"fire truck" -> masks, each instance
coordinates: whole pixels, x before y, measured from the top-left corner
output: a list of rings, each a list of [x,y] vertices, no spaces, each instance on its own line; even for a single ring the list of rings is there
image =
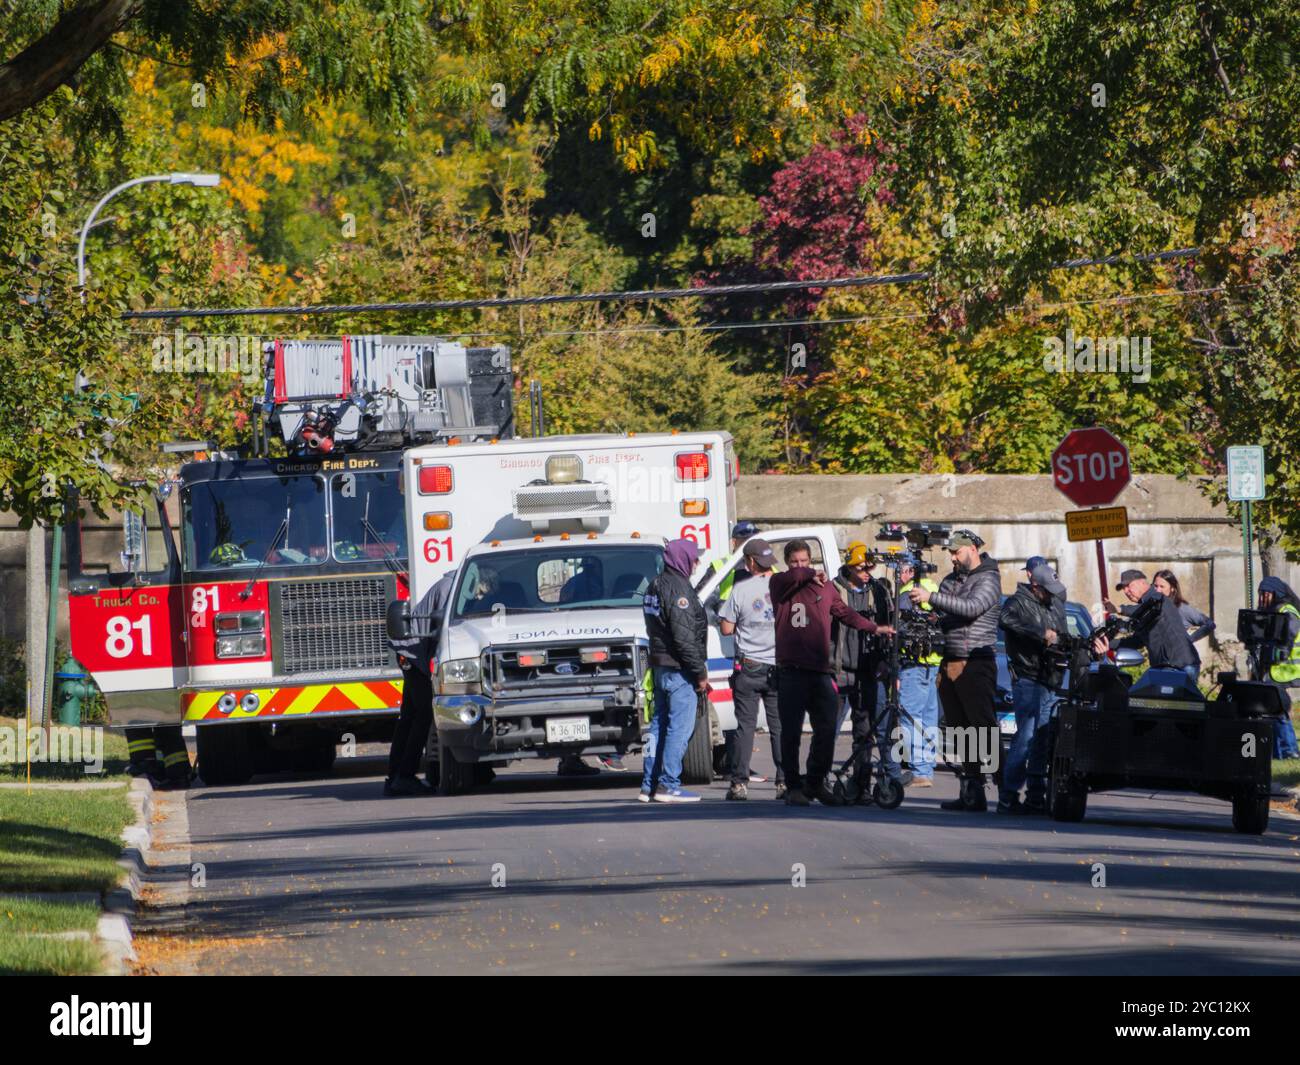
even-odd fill
[[[357,336],[318,340],[281,340],[267,346],[264,392],[256,404],[252,447],[236,454],[201,453],[154,493],[151,513],[124,515],[122,565],[105,567],[87,547],[78,522],[69,523],[68,568],[72,650],[103,692],[114,727],[194,724],[200,774],[208,784],[244,783],[254,772],[285,768],[325,770],[334,762],[338,742],[389,739],[401,699],[401,675],[385,635],[387,604],[408,597],[408,542],[401,467],[405,448],[511,438],[515,432],[510,352],[505,347],[468,347],[435,337]]]

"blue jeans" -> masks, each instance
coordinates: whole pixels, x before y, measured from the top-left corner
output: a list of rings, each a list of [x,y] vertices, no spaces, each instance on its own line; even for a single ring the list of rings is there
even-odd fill
[[[900,700],[904,712],[900,723],[903,729],[904,758],[913,768],[914,776],[921,778],[932,778],[935,768],[934,757],[937,753],[939,702],[937,686],[938,666],[915,665],[901,669],[899,674]]]
[[[682,671],[654,665],[654,714],[644,752],[644,769],[642,790],[671,792],[679,789],[683,758],[694,730],[698,695],[696,687]]]
[[[1288,707],[1288,709],[1279,720],[1275,732],[1273,759],[1290,758],[1298,757],[1297,746],[1297,738]]]
[[[1046,799],[1047,765],[1047,729],[1055,699],[1054,692],[1038,682],[1027,678],[1017,678],[1013,683],[1012,692],[1017,731],[1002,771],[1001,797],[1008,799],[1018,796],[1021,788],[1026,787],[1026,800],[1033,803],[1043,803]]]

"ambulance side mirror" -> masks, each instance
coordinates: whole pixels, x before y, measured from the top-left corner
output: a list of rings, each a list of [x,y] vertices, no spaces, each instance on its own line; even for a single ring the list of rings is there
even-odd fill
[[[408,601],[400,600],[394,600],[388,604],[386,615],[386,629],[389,639],[396,640],[404,640],[410,637],[411,620],[410,615],[410,605]]]

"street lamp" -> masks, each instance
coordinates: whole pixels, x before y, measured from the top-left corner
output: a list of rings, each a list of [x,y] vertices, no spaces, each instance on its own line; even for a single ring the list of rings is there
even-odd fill
[[[98,213],[111,198],[128,188],[145,183],[156,183],[183,184],[201,187],[214,187],[220,184],[221,177],[217,174],[176,172],[168,174],[144,176],[127,181],[110,190],[95,206],[82,228],[78,248],[78,286],[84,290],[86,283],[85,254],[86,239]]]

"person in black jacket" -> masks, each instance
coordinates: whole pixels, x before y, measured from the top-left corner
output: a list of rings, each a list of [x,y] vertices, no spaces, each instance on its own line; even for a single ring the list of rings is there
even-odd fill
[[[665,544],[663,571],[651,582],[644,596],[644,609],[654,683],[654,715],[644,753],[644,772],[639,801],[682,803],[699,801],[700,796],[682,789],[680,783],[683,758],[695,727],[697,697],[708,692],[706,645],[708,624],[706,614],[689,579],[699,557],[696,542],[679,538]]]
[[[1045,814],[1047,774],[1046,730],[1056,698],[1053,689],[1060,686],[1063,671],[1046,653],[1067,630],[1065,607],[1066,588],[1044,561],[1031,570],[1029,583],[1021,583],[1000,609],[999,626],[1004,633],[1008,666],[1012,680],[1012,692],[1017,731],[1003,769],[997,811],[1001,814]],[[1020,789],[1026,787],[1025,801],[1021,802]]]
[[[1161,607],[1155,618],[1140,630],[1119,641],[1118,646],[1126,648],[1143,648],[1147,650],[1150,668],[1183,670],[1195,684],[1199,676],[1200,659],[1190,639],[1181,614],[1174,600],[1164,596],[1152,586],[1142,570],[1124,570],[1115,589],[1123,592],[1134,608],[1157,599]],[[1109,641],[1103,637],[1094,642],[1094,649],[1103,655],[1109,651]]]
[[[390,797],[433,793],[433,783],[418,780],[416,774],[431,731],[433,697],[431,667],[446,610],[454,587],[457,572],[454,568],[446,573],[429,588],[411,616],[410,636],[390,642],[403,673],[402,700],[389,754],[389,771],[383,787],[383,795]]]

